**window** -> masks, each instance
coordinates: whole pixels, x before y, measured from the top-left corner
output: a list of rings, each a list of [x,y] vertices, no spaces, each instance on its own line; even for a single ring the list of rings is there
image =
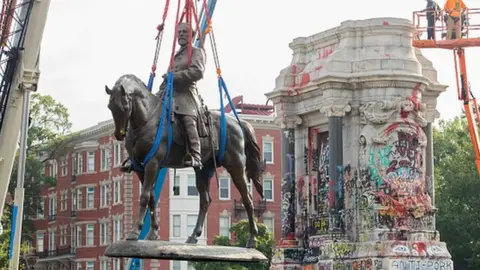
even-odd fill
[[[55,231],[53,230],[49,232],[49,250],[56,250],[55,235]]]
[[[118,166],[121,165],[122,161],[122,144],[120,143],[115,143],[114,146],[114,166]]]
[[[179,175],[175,175],[174,177],[173,190],[173,195],[175,196],[179,196],[180,194],[180,177]]]
[[[83,246],[82,245],[82,225],[77,225],[76,236],[77,243],[77,247]]]
[[[66,176],[68,173],[68,158],[69,157],[65,156],[61,158],[61,165],[60,163],[61,171],[61,176]]]
[[[108,230],[108,223],[100,223],[100,245],[104,245],[108,244],[108,235],[109,237]]]
[[[196,182],[196,180],[195,175],[188,175],[187,184],[188,182],[187,193],[188,191],[188,196],[198,196],[198,193],[195,182]]]
[[[76,238],[75,227],[73,226],[71,226],[71,246],[72,248],[76,247]]]
[[[52,217],[56,216],[56,208],[57,204],[56,201],[56,197],[55,195],[51,197],[49,197],[49,216]]]
[[[121,202],[121,189],[120,180],[118,180],[114,182],[114,204],[117,204]]]
[[[67,228],[68,227],[64,226],[60,228],[60,245],[63,246],[67,244]]]
[[[86,227],[86,245],[89,246],[93,246],[94,244],[94,224],[87,224]]]
[[[76,267],[77,270],[82,270],[82,266],[83,262],[77,262]]]
[[[274,233],[274,218],[272,217],[264,217],[263,220],[264,225],[266,226],[271,233]]]
[[[87,203],[86,208],[89,209],[94,208],[94,187],[88,187],[87,190]]]
[[[114,258],[113,261],[113,270],[120,270],[121,268],[121,259],[117,258]]]
[[[87,171],[90,172],[94,172],[95,168],[95,152],[88,152],[87,157]]]
[[[118,220],[114,220],[114,228],[113,237],[113,241],[120,241],[121,239],[122,232],[121,221],[121,220],[116,219]]]
[[[36,251],[39,252],[43,252],[44,250],[44,233],[37,233],[36,240],[37,240],[36,245]]]
[[[272,201],[274,200],[273,195],[273,179],[264,179],[263,183],[264,197],[266,201]]]
[[[105,185],[101,185],[101,188],[100,193],[101,191],[100,199],[100,206],[102,207],[104,207],[108,206],[109,198],[109,193],[108,184],[103,184]]]
[[[86,270],[94,270],[95,263],[90,261],[88,262],[86,262]]]
[[[267,164],[273,164],[274,161],[273,156],[273,141],[265,141],[264,139],[263,144],[263,158]]]
[[[187,229],[186,227],[187,232],[186,235],[191,235],[195,227],[197,219],[197,215],[187,215]]]
[[[49,176],[54,177],[58,176],[57,175],[58,169],[58,165],[56,160],[52,160],[50,165],[49,168]]]
[[[219,230],[220,236],[225,236],[230,238],[230,217],[226,216],[221,216],[219,221],[220,223]]]
[[[77,157],[76,153],[73,153],[72,156],[72,175],[77,175],[78,164],[77,161]]]
[[[104,171],[109,169],[110,167],[110,158],[111,153],[109,148],[103,148],[105,149],[101,149],[100,154],[101,152],[101,171]]]
[[[188,262],[187,266],[187,270],[195,270],[195,269],[192,263],[190,262]]]
[[[40,200],[38,205],[37,206],[37,218],[44,218],[44,212],[45,204],[43,196]]]
[[[181,270],[181,262],[179,261],[172,261],[172,270]]]
[[[108,263],[108,261],[106,260],[102,260],[100,263],[100,270],[109,270]]]
[[[61,211],[65,211],[67,208],[67,195],[66,191],[62,192],[61,193],[61,200],[60,209]]]
[[[83,196],[81,188],[76,190],[77,194],[77,209],[82,209],[83,207]]]
[[[82,174],[84,169],[83,168],[83,152],[79,152],[81,153],[77,153],[77,174]]]
[[[180,237],[181,235],[181,231],[180,233],[181,227],[181,216],[179,215],[173,215],[173,230],[172,228],[173,233],[172,236],[175,237]]]
[[[247,184],[247,189],[250,194],[250,196],[251,194],[253,198],[252,182],[250,180]]]
[[[219,182],[219,199],[222,200],[229,200],[230,198],[230,178],[228,177],[220,177]]]
[[[72,193],[72,211],[76,211],[77,209],[77,190],[73,190]]]

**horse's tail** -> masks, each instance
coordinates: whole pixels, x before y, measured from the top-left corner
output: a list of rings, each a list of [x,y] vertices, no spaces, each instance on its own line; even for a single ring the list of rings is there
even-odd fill
[[[255,188],[260,195],[263,200],[264,197],[263,190],[263,186],[261,182],[261,175],[264,169],[263,164],[261,157],[261,151],[255,136],[253,127],[247,121],[241,120],[242,127],[244,128],[245,143],[246,165],[246,170],[247,178],[252,181]]]

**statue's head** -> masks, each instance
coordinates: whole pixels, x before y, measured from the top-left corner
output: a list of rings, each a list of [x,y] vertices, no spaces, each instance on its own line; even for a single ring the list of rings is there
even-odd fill
[[[108,95],[110,95],[108,106],[112,114],[115,126],[114,135],[118,141],[122,141],[125,138],[130,116],[132,112],[132,104],[130,95],[127,92],[121,83],[120,85],[116,85],[111,89],[105,85],[105,90]]]
[[[189,36],[189,31],[190,25],[187,23],[183,22],[178,24],[177,34],[178,44],[183,47],[187,45],[188,44]],[[192,39],[195,35],[195,32],[192,28]]]

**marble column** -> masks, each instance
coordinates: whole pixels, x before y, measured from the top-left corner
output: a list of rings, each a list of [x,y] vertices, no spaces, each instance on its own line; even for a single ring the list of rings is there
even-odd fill
[[[425,127],[424,130],[427,138],[426,153],[425,161],[426,165],[426,170],[425,174],[429,190],[429,193],[431,197],[432,201],[432,205],[435,206],[435,192],[434,169],[434,165],[433,134],[433,130],[432,123],[428,123]]]
[[[283,171],[281,196],[282,198],[281,206],[282,226],[282,237],[280,245],[285,246],[283,245],[289,246],[295,243],[295,208],[296,204],[295,195],[295,128],[287,127],[282,130],[282,171]]]

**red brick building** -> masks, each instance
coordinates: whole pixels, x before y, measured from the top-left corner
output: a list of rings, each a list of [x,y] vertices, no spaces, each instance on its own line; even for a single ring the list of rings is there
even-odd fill
[[[71,145],[68,151],[57,158],[46,163],[45,174],[57,178],[57,187],[45,188],[38,200],[39,208],[35,221],[37,230],[34,243],[37,258],[36,269],[49,269],[108,270],[125,269],[126,260],[108,258],[103,256],[106,246],[110,243],[124,238],[126,233],[134,226],[138,211],[139,196],[141,187],[136,176],[119,172],[119,166],[126,156],[124,146],[115,140],[112,135],[114,126],[112,121],[104,121],[93,127],[80,131],[80,135]],[[253,190],[254,203],[259,221],[263,222],[274,232],[276,240],[280,239],[281,233],[280,193],[281,183],[280,129],[273,123],[272,106],[244,104],[242,97],[236,97],[233,101],[241,117],[253,125],[266,162],[266,168],[263,178],[266,201],[261,201],[258,194]],[[194,184],[193,169],[182,169],[174,173],[171,169],[164,184],[157,210],[160,218],[159,239],[184,242],[192,231],[198,210],[198,197]],[[219,169],[219,187],[216,180],[212,178],[211,193],[213,201],[209,209],[203,237],[199,239],[199,244],[210,244],[215,235],[229,235],[228,230],[232,224],[246,217],[238,191],[234,188],[227,173]],[[187,262],[169,261],[143,260],[144,269],[191,269]],[[225,111],[230,112],[231,108],[227,106]]]

